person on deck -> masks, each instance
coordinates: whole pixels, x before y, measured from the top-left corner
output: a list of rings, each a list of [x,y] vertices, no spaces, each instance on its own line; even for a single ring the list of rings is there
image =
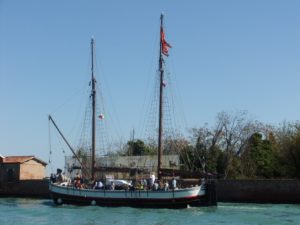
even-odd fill
[[[154,171],[150,176],[150,187],[151,189],[155,181],[155,176]]]
[[[177,187],[177,182],[175,178],[176,177],[173,177],[172,182],[172,189],[174,189],[174,191]]]
[[[159,184],[156,182],[154,182],[153,186],[153,190],[156,191],[159,189]]]
[[[112,181],[110,185],[110,190],[115,190],[115,183]]]
[[[56,174],[52,173],[51,174],[50,179],[52,183],[55,183],[57,180],[57,178]]]
[[[164,184],[164,191],[168,191],[169,189],[169,184],[167,180],[166,180]]]
[[[81,177],[79,173],[78,172],[74,180],[74,184],[75,188],[81,188]]]
[[[95,189],[103,189],[103,183],[99,180],[100,181],[96,181],[94,188]]]
[[[63,182],[63,178],[62,171],[61,169],[57,169],[56,180],[56,182],[61,183]]]

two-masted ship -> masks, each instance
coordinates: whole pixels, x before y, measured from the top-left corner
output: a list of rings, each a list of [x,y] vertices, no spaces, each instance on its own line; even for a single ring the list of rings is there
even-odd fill
[[[139,207],[162,208],[185,208],[190,205],[193,206],[207,205],[207,192],[205,182],[203,182],[191,187],[179,188],[170,188],[163,190],[156,190],[152,188],[140,190],[132,188],[127,188],[120,190],[111,190],[104,188],[99,189],[85,188],[79,188],[73,185],[68,185],[57,182],[50,182],[49,189],[53,199],[56,204],[96,205],[103,206],[122,206]],[[157,176],[158,180],[162,179],[162,175],[163,168],[161,168],[163,128],[163,111],[164,77],[164,57],[168,56],[168,51],[171,46],[166,42],[163,24],[163,13],[160,18],[160,42],[159,61],[160,85],[159,110],[158,152],[157,159]],[[95,139],[96,135],[95,122],[96,118],[95,105],[95,98],[96,94],[94,70],[94,41],[92,38],[91,43],[91,54],[92,58],[91,73],[91,82],[92,112],[92,148],[91,167],[91,179],[95,180],[95,173],[100,169],[96,167],[96,160],[95,153],[96,145]],[[75,151],[69,146],[80,163],[80,158],[76,156]],[[48,117],[53,123],[57,127],[51,116]]]

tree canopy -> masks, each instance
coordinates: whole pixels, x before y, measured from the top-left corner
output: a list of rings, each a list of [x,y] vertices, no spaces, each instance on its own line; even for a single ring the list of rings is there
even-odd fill
[[[300,122],[285,122],[276,127],[251,119],[246,111],[240,111],[235,113],[222,112],[217,115],[215,124],[209,128],[207,124],[202,127],[192,128],[188,139],[181,137],[164,139],[163,146],[164,154],[180,154],[181,168],[187,170],[214,173],[225,178],[300,178]],[[128,155],[150,155],[157,154],[157,146],[153,141],[148,143],[138,139],[129,141],[124,149],[123,154]]]

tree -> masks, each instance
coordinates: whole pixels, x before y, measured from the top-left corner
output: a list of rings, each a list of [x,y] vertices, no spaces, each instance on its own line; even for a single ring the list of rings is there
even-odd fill
[[[138,139],[135,141],[128,141],[127,144],[127,155],[131,155],[135,156],[140,155],[150,155],[155,153],[155,150],[146,145],[145,144],[142,140]]]
[[[165,155],[172,154],[181,154],[181,153],[188,145],[188,141],[182,137],[173,138],[169,137],[170,138],[166,138],[163,143],[163,154],[167,154]]]
[[[224,153],[224,162],[223,160],[224,174],[225,178],[231,174],[235,174],[241,168],[236,168],[241,164],[238,163],[239,157],[242,153],[245,145],[250,136],[255,132],[259,130],[260,124],[256,121],[254,121],[248,118],[248,113],[245,111],[239,111],[234,114],[230,114],[227,112],[222,112],[217,115],[217,121],[216,123],[219,128],[220,126],[221,133],[220,142],[220,146]]]
[[[263,138],[261,133],[254,133],[250,138],[244,151],[242,157],[242,173],[248,177],[259,177],[270,178],[274,176],[274,170],[276,163],[276,158],[272,148],[271,142],[268,140]]]
[[[223,154],[221,150],[218,145],[219,140],[221,132],[218,126],[215,127],[215,129],[210,129],[205,126],[197,129],[195,128],[191,130],[192,136],[192,143],[193,145],[191,149],[193,158],[194,159],[193,164],[194,168],[199,170],[200,169],[205,172],[222,173],[224,172],[222,168],[224,168],[219,163],[223,164]]]
[[[213,172],[217,172],[224,175],[225,178],[230,177],[232,178],[240,176],[242,168],[241,158],[249,139],[253,133],[260,132],[266,133],[266,126],[256,121],[249,119],[248,113],[245,111],[239,111],[231,115],[229,112],[222,112],[217,115],[216,123],[212,129],[208,129],[206,126],[204,127],[192,130],[192,142],[194,145],[193,154],[199,160],[194,162],[195,164],[199,161],[202,168],[203,162],[204,160],[207,171]]]
[[[277,140],[279,151],[278,155],[280,168],[280,172],[282,177],[296,178],[294,177],[300,178],[300,123],[296,122],[292,123],[284,122],[280,128],[275,132],[275,135]]]

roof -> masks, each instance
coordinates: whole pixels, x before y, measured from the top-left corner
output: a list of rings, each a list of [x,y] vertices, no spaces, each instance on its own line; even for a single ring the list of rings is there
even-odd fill
[[[0,163],[8,164],[11,163],[19,163],[21,164],[26,162],[30,160],[34,160],[46,166],[48,164],[42,160],[41,160],[34,156],[7,156],[5,157],[1,157],[0,159]]]

